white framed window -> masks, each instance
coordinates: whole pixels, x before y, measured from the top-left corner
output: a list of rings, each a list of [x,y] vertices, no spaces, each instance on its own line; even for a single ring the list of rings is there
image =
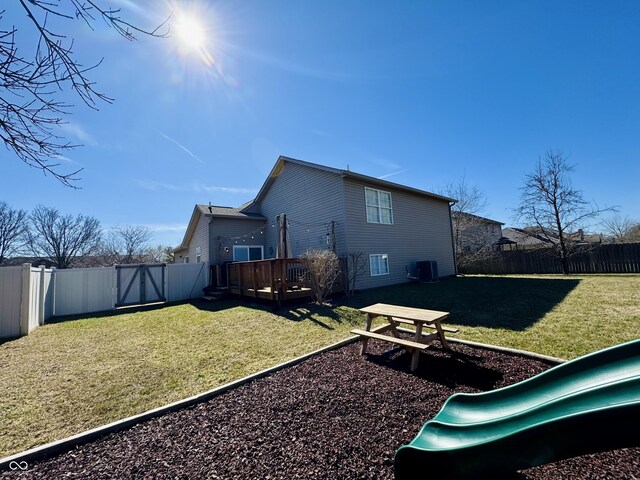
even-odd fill
[[[183,258],[183,263],[189,263],[189,257],[187,256]]]
[[[388,254],[369,254],[370,272],[371,276],[389,275]]]
[[[233,245],[233,261],[248,261],[261,260],[264,258],[263,253],[263,246],[247,245]]]
[[[202,247],[198,246],[196,248],[196,263],[200,263],[201,259],[201,248]]]
[[[391,196],[390,192],[365,187],[365,197],[367,221],[368,223],[389,224],[393,224],[393,217]]]

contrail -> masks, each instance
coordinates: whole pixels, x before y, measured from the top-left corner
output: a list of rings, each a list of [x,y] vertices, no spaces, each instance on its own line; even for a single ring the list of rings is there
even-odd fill
[[[161,136],[170,141],[176,145],[187,153],[192,157],[205,166],[205,162],[202,160],[188,149],[184,146],[174,139],[166,135],[161,132],[159,132]]]
[[[383,179],[399,174],[404,173],[408,171],[407,169],[403,170],[402,170],[391,173],[381,176],[378,177],[378,179]]]

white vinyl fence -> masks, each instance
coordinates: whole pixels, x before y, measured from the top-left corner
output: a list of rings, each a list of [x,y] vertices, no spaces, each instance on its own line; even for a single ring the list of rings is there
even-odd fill
[[[6,267],[0,269],[0,338],[14,337],[19,336],[21,332],[20,325],[20,319],[22,295],[22,267]]]
[[[32,267],[29,263],[21,266],[0,268],[0,338],[9,338],[27,334],[51,316],[53,300],[53,293],[50,288],[52,279],[52,270],[41,267]]]
[[[197,263],[193,264],[167,264],[167,301],[172,302],[187,299],[202,297],[203,295],[202,289],[208,285],[208,269],[206,263]]]
[[[55,270],[55,292],[54,315],[58,316],[97,312],[114,308],[116,294],[115,290],[114,269],[110,267],[100,267],[96,268],[86,268]]]
[[[115,309],[117,301],[116,271],[115,267],[86,268],[58,270],[24,264],[17,267],[0,267],[0,339],[16,337],[27,334],[53,316],[59,316],[91,313]],[[202,297],[203,293],[202,289],[208,284],[208,269],[205,263],[197,264],[171,264],[162,266],[166,269],[164,277],[165,283],[163,287],[167,301],[172,302]]]

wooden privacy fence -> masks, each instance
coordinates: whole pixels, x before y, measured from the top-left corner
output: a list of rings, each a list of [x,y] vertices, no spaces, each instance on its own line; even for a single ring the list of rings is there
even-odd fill
[[[562,274],[562,267],[554,249],[548,248],[529,250],[519,250],[499,252],[494,252],[489,256],[469,263],[459,267],[460,273],[477,274]],[[569,258],[569,272],[576,274],[603,273],[640,273],[640,242],[631,244],[607,244],[579,247]]]

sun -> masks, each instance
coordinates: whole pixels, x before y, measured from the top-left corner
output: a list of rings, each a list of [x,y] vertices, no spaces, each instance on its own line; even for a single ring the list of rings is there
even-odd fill
[[[229,71],[224,68],[223,60],[229,56],[224,53],[224,47],[227,43],[223,39],[225,27],[221,20],[222,13],[209,3],[202,0],[181,0],[180,4],[167,0],[173,11],[170,29],[170,41],[166,43],[168,48],[167,63],[170,69],[172,81],[177,83],[198,79],[221,80],[227,85],[235,87],[237,83]]]
[[[178,17],[176,22],[174,25],[174,34],[178,42],[181,49],[188,51],[196,52],[201,51],[206,45],[208,40],[206,30],[202,22],[195,15],[184,13]]]

